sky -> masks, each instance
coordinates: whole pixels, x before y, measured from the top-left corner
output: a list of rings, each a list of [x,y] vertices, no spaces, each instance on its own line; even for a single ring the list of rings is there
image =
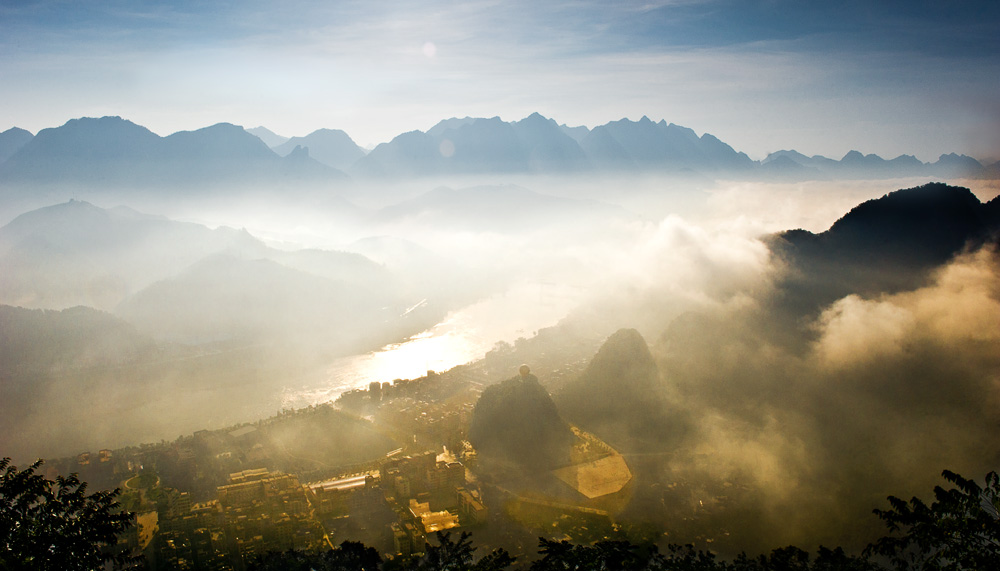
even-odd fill
[[[0,131],[16,125],[34,132],[83,116],[119,115],[163,135],[228,121],[248,128],[262,125],[283,136],[301,136],[320,128],[342,129],[363,146],[371,147],[409,130],[427,130],[442,118],[471,116],[518,120],[536,111],[563,124],[593,127],[620,118],[664,120],[717,136],[757,160],[781,148],[838,158],[853,149],[890,158],[906,153],[928,162],[954,151],[993,161],[1000,155],[1000,3],[949,1],[693,0],[601,1],[441,0],[388,2],[352,0],[332,2],[241,0],[165,2],[161,0],[0,0]]]

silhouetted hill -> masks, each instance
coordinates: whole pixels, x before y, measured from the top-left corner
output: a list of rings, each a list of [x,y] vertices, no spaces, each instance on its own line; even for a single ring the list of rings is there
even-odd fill
[[[568,425],[562,420],[551,398],[534,375],[529,374],[525,376],[518,376],[486,388],[477,402],[470,421],[469,439],[484,460],[501,464],[514,464],[529,472],[544,471],[562,463],[567,459],[574,437]]]
[[[931,183],[918,187],[900,190],[858,205],[821,234],[797,230],[782,233],[772,242],[775,250],[788,259],[794,268],[784,283],[785,291],[802,307],[815,307],[850,293],[870,294],[910,289],[921,285],[928,272],[967,248],[975,248],[987,241],[995,241],[1000,228],[995,199],[984,206],[968,188],[950,186],[942,183]]]
[[[105,188],[132,187],[141,188],[169,186],[187,188],[208,185],[257,185],[289,180],[323,182],[343,181],[345,174],[310,159],[289,160],[277,156],[259,138],[234,125],[222,123],[194,131],[179,132],[163,138],[140,126],[119,117],[73,119],[61,127],[43,130],[0,166],[0,180],[23,185],[51,184]]]
[[[354,142],[343,130],[319,129],[304,137],[294,137],[281,144],[272,147],[274,152],[282,156],[287,156],[298,146],[309,149],[309,156],[321,163],[340,170],[347,170],[359,159],[365,155],[365,151]]]
[[[30,141],[34,137],[29,131],[14,127],[0,133],[0,163],[5,161],[19,150]]]
[[[556,397],[556,402],[566,418],[585,429],[592,432],[622,451],[645,451],[669,447],[671,442],[677,442],[683,431],[682,415],[669,406],[665,397],[665,388],[657,366],[643,337],[635,329],[621,329],[607,339],[580,377],[566,386]]]
[[[918,187],[896,191],[877,199],[867,201],[857,206],[833,224],[829,230],[819,235],[820,242],[829,254],[854,259],[865,259],[871,261],[900,261],[910,264],[940,264],[962,249],[968,241],[981,242],[991,230],[984,206],[968,188],[932,183]]]

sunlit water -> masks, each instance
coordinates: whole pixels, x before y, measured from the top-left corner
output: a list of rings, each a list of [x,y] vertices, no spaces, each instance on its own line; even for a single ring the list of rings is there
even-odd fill
[[[555,284],[521,283],[505,292],[448,314],[444,320],[430,329],[399,343],[389,345],[377,351],[336,359],[326,370],[325,381],[296,387],[286,387],[281,396],[282,408],[299,408],[334,400],[342,393],[355,388],[366,388],[369,383],[418,378],[430,371],[442,371],[481,358],[500,341],[512,342],[521,337],[530,337],[538,330],[555,324],[572,310],[580,300],[583,292],[575,287]]]

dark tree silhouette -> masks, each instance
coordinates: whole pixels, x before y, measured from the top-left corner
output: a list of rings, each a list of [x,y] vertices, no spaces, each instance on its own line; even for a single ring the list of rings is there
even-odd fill
[[[267,554],[248,567],[248,571],[377,571],[381,568],[382,560],[376,549],[365,546],[362,542],[344,541],[337,548],[320,553],[313,553],[291,550],[284,552],[276,552]]]
[[[505,549],[497,549],[478,560],[474,562],[474,554],[475,548],[472,544],[470,532],[462,532],[457,541],[451,541],[450,533],[438,531],[436,535],[439,545],[428,545],[424,556],[413,563],[412,570],[419,571],[497,571],[509,568],[515,560]]]
[[[86,493],[87,486],[75,474],[52,481],[35,472],[42,462],[37,461],[22,471],[11,465],[11,458],[0,459],[0,570],[54,570],[67,571],[104,569],[107,562],[121,568],[132,566],[138,561],[127,552],[113,552],[110,548],[117,544],[117,537],[133,525],[133,514],[119,510],[117,498],[121,490]]]
[[[892,566],[899,570],[946,569],[1000,569],[1000,479],[995,471],[985,477],[985,488],[952,472],[945,470],[942,476],[957,487],[947,490],[937,485],[934,490],[936,500],[929,506],[916,497],[907,502],[891,495],[888,499],[892,508],[888,510],[873,510],[884,522],[891,535],[882,538],[868,548],[869,553],[886,557]]]

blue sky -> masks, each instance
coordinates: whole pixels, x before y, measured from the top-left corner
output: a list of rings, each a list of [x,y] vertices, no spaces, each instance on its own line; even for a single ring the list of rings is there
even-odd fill
[[[713,134],[756,159],[783,147],[838,158],[851,149],[892,157],[907,152],[927,161],[952,150],[991,160],[1000,156],[1000,2],[870,2],[678,0],[635,2],[426,1],[422,2],[190,1],[0,0],[0,130],[16,125],[35,132],[81,116],[120,115],[163,135],[225,121],[251,127],[262,125],[289,137],[325,127],[344,129],[361,145],[374,145],[406,130],[425,129],[450,116],[496,116],[515,121],[537,111],[564,124],[593,126],[624,117],[662,119]]]

